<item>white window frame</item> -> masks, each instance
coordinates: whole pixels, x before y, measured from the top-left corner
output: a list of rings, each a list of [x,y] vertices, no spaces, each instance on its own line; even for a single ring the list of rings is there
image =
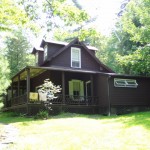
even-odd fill
[[[72,47],[71,48],[71,67],[74,68],[81,68],[81,49],[80,48]],[[79,52],[79,60],[73,60],[73,51],[75,50]],[[79,66],[73,66],[73,61],[79,61]]]
[[[117,87],[124,87],[133,88],[137,88],[138,85],[135,79],[124,79],[118,78],[114,78],[114,86]]]
[[[44,50],[44,60],[46,60],[48,55],[48,47],[49,46],[45,45]]]

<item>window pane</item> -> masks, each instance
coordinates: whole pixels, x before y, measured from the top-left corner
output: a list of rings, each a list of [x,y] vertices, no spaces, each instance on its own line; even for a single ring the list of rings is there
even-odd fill
[[[72,67],[79,67],[79,61],[72,61]]]
[[[79,62],[79,50],[73,50],[72,53],[72,60],[78,60]]]
[[[71,67],[78,68],[82,67],[81,66],[81,61],[80,63],[81,59],[80,56],[81,58],[81,54],[79,53],[81,53],[80,48],[72,47],[71,50]]]
[[[132,79],[123,79],[115,78],[114,81],[114,86],[117,87],[126,87],[133,88],[137,88],[138,84],[137,84],[136,80]]]

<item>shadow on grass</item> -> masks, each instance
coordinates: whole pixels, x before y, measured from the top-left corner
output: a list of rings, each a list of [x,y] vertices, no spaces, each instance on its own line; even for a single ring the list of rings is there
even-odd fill
[[[134,113],[126,115],[120,116],[120,119],[119,120],[128,127],[137,126],[142,126],[147,129],[150,130],[150,113],[149,111],[147,112],[142,112]]]
[[[27,122],[35,120],[32,118],[30,118],[23,116],[20,115],[12,112],[0,112],[0,123],[3,124],[7,124],[19,122]]]
[[[150,130],[150,111],[146,112],[140,112],[128,114],[116,116],[115,115],[113,116],[105,116],[97,114],[98,115],[92,115],[94,114],[90,115],[81,114],[71,113],[62,113],[59,115],[51,117],[54,119],[71,118],[84,118],[96,120],[100,120],[104,122],[102,123],[113,123],[117,122],[121,123],[127,127],[138,126],[142,126],[147,129]]]
[[[147,129],[150,130],[150,111],[146,112],[141,112],[128,114],[124,115],[114,116],[105,116],[97,114],[93,115],[78,114],[74,113],[62,113],[54,116],[50,116],[49,120],[50,119],[57,119],[80,118],[85,118],[93,120],[99,120],[103,122],[101,123],[111,123],[109,124],[117,122],[121,123],[127,127],[128,128],[134,126],[142,126]],[[25,123],[28,122],[35,121],[35,119],[33,117],[31,118],[24,116],[18,116],[15,114],[11,112],[0,112],[0,123],[7,124],[19,122]]]

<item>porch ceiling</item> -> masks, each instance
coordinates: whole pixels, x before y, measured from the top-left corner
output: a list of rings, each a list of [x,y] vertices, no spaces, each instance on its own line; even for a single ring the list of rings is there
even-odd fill
[[[30,68],[30,78],[33,78],[37,76],[45,71],[45,69],[37,68]],[[18,78],[20,74],[20,82],[22,80],[26,80],[27,78],[27,71],[25,70],[19,74],[18,73],[18,77],[17,75],[13,80],[14,82],[18,81],[19,78]]]

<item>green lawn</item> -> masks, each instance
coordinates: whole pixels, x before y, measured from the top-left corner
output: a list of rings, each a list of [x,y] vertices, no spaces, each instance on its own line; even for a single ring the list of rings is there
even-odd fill
[[[10,145],[9,149],[16,150],[31,150],[29,149],[38,150],[131,150],[145,150],[150,149],[150,112],[142,112],[140,113],[136,113],[127,115],[117,116],[112,116],[110,117],[98,115],[82,115],[65,113],[57,116],[52,117],[47,120],[35,120],[31,118],[19,117],[12,117],[7,114],[0,114],[0,122],[9,123],[19,129],[19,136],[15,144]],[[4,125],[0,124],[1,130]]]

